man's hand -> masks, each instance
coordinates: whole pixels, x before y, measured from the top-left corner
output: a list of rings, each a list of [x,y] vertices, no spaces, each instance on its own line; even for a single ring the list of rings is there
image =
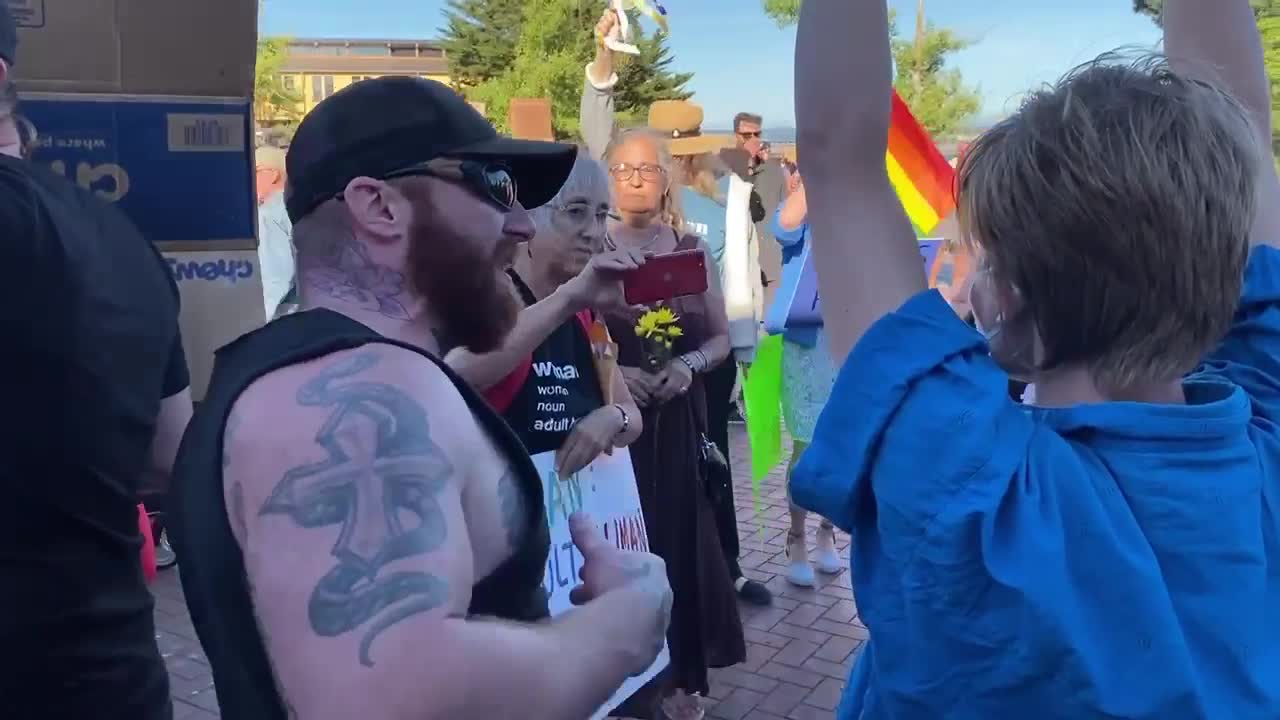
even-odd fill
[[[673,358],[658,377],[658,386],[654,398],[660,403],[665,403],[687,392],[693,381],[693,373],[689,366],[679,358]]]
[[[593,520],[583,513],[575,513],[569,519],[571,538],[584,559],[580,574],[582,583],[571,591],[570,598],[575,605],[585,604],[608,593],[625,593],[635,614],[619,619],[624,645],[616,649],[626,654],[633,675],[642,672],[650,666],[662,650],[669,621],[673,595],[668,580],[664,561],[654,554],[621,550],[607,540]]]
[[[615,439],[623,429],[623,417],[617,406],[609,405],[597,409],[577,422],[562,446],[556,452],[556,472],[563,479],[581,470],[601,455],[612,451]]]
[[[649,257],[648,253],[632,250],[614,250],[594,256],[583,270],[577,276],[565,283],[564,287],[576,308],[590,308],[598,310],[619,310],[627,307],[624,298],[622,283],[623,277],[626,273],[643,266]]]
[[[621,367],[623,378],[631,395],[639,407],[646,408],[654,404],[655,396],[659,386],[658,377],[640,368]]]

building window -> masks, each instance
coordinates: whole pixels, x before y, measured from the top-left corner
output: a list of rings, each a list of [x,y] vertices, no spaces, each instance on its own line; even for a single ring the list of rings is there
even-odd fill
[[[424,46],[419,48],[419,56],[423,57],[438,58],[444,58],[444,49]]]
[[[384,45],[378,46],[351,46],[349,49],[351,55],[370,56],[388,56],[390,52],[388,47]]]
[[[290,75],[284,75],[282,79],[282,83],[285,90],[293,92],[292,91],[296,90],[296,81],[294,76]]]
[[[390,55],[393,57],[417,57],[418,54],[416,46],[410,45],[394,45],[390,47]]]
[[[314,75],[311,79],[311,93],[313,102],[319,102],[328,97],[334,93],[334,77],[330,75]]]

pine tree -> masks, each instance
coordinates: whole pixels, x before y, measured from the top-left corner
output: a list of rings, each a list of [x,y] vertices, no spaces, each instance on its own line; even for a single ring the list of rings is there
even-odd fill
[[[658,100],[685,100],[693,95],[685,88],[694,74],[677,72],[672,69],[674,58],[666,41],[667,35],[659,31],[633,38],[635,46],[640,50],[639,56],[631,56],[620,62],[617,72],[619,76],[615,99],[615,107],[621,122],[631,123],[644,122],[649,105]]]
[[[579,0],[525,0],[523,20],[510,64],[501,72],[467,90],[468,99],[484,103],[490,120],[502,131],[509,131],[507,113],[512,98],[548,97],[552,103],[554,129],[559,138],[574,138],[579,134],[578,113],[585,68],[595,54],[594,28],[601,8],[593,3],[583,3]],[[642,54],[619,60],[619,81],[615,106],[620,122],[643,121],[650,102],[661,99],[687,99],[691,94],[684,88],[693,75],[672,71],[673,58],[662,34],[642,34],[637,33],[632,39]]]
[[[452,79],[460,85],[473,86],[498,76],[509,70],[514,60],[523,20],[523,0],[449,0],[445,15],[448,24],[441,32],[443,45],[447,54]]]

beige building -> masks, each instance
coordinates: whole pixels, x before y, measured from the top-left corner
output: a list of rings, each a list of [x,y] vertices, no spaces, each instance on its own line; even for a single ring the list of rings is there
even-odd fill
[[[287,57],[279,73],[284,87],[302,99],[294,109],[297,117],[309,112],[317,103],[345,86],[363,79],[388,75],[404,75],[424,77],[446,83],[450,82],[446,52],[442,46],[434,41],[393,39],[296,38],[290,40]],[[292,119],[287,113],[268,113],[267,123],[285,123]]]

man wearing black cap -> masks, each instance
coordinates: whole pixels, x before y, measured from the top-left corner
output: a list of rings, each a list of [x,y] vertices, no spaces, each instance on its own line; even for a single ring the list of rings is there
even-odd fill
[[[288,152],[286,202],[294,228],[300,309],[219,350],[211,385],[178,455],[179,496],[173,530],[183,562],[182,578],[194,624],[210,659],[223,716],[233,718],[528,718],[587,718],[626,678],[651,664],[663,641],[670,598],[663,563],[652,555],[619,551],[580,515],[570,524],[583,584],[574,594],[584,605],[550,622],[543,582],[550,547],[542,481],[517,438],[488,406],[440,361],[443,348],[458,345],[482,354],[501,345],[518,309],[503,271],[534,230],[526,210],[550,200],[573,167],[574,147],[501,138],[462,98],[440,83],[390,76],[356,83],[325,100],[302,121]]]
[[[172,717],[167,673],[156,644],[152,598],[143,577],[136,505],[142,480],[167,479],[180,436],[191,413],[187,369],[179,335],[177,288],[162,257],[118,210],[69,182],[20,158],[24,145],[15,115],[17,99],[9,72],[16,58],[17,34],[5,2],[0,0],[0,266],[8,270],[0,284],[0,324],[4,344],[0,391],[5,415],[0,437],[0,539],[0,651],[7,660],[0,671],[0,718],[160,720]]]

